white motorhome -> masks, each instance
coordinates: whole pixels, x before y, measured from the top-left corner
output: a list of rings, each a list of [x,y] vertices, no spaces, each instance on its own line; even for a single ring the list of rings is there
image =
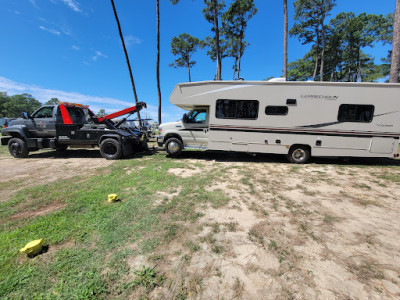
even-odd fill
[[[213,150],[238,151],[242,152],[286,154],[292,163],[306,163],[311,156],[322,157],[397,157],[400,132],[400,84],[368,83],[293,82],[209,81],[205,82],[181,83],[176,86],[170,97],[171,103],[190,112],[184,115],[181,121],[162,124],[159,128],[160,134],[157,139],[159,146],[165,145],[166,151],[172,156],[177,156],[185,148],[199,148]]]

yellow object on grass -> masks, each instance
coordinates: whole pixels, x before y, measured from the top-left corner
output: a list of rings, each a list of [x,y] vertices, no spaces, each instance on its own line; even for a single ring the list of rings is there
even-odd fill
[[[28,256],[31,256],[39,254],[42,250],[43,244],[43,239],[44,241],[43,237],[42,239],[32,241],[25,245],[26,246],[19,250],[22,252],[28,254]]]
[[[117,196],[118,198],[117,194],[109,194],[108,196],[108,200],[106,201],[111,202],[116,202],[117,200]]]

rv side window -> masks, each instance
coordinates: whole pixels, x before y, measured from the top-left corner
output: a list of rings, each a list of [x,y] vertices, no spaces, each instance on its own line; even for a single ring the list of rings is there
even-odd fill
[[[216,101],[216,118],[221,119],[258,119],[258,114],[259,102],[256,100],[236,100],[220,99]]]
[[[265,109],[265,114],[268,115],[287,115],[288,113],[288,107],[286,106],[267,106]]]
[[[339,106],[338,121],[341,122],[365,122],[367,123],[372,121],[373,117],[374,110],[374,106],[372,105],[359,105],[347,104],[343,104]]]

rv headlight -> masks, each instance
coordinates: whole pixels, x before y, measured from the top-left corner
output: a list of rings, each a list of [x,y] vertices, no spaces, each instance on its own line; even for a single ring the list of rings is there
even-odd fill
[[[158,130],[161,135],[162,132],[162,128],[160,127],[159,126]]]

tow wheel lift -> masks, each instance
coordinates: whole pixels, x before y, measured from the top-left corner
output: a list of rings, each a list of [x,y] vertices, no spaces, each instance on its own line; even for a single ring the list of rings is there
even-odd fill
[[[146,107],[146,103],[140,102],[135,106],[130,107],[117,112],[100,117],[96,117],[89,107],[78,104],[66,103],[64,102],[59,104],[63,122],[56,125],[57,140],[59,145],[68,145],[72,144],[83,145],[93,145],[94,140],[99,147],[101,155],[107,159],[115,159],[132,154],[132,153],[147,149],[147,142],[145,134],[139,130],[125,127],[121,128],[121,124],[123,124],[129,116]],[[74,122],[73,118],[68,111],[68,107],[81,107],[87,110],[88,114],[94,125],[86,124],[81,124]],[[117,122],[111,120],[124,115],[128,115]]]

